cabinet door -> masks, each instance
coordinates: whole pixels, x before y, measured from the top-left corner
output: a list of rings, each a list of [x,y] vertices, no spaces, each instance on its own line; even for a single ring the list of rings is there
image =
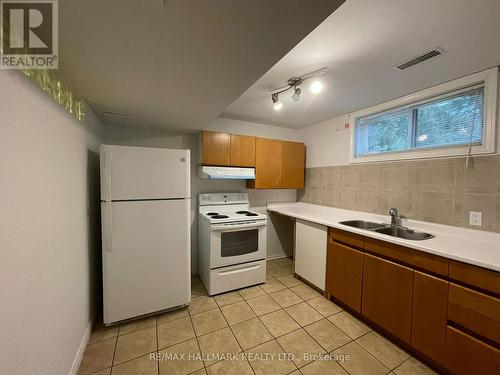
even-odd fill
[[[283,148],[282,155],[282,176],[281,180],[282,188],[291,188],[298,189],[304,187],[305,151],[305,146],[303,143],[293,142],[287,142],[285,141],[281,143]]]
[[[362,275],[363,269],[363,253],[341,244],[334,242],[330,236],[328,240],[326,279],[326,285],[325,289],[327,293],[335,297],[342,302],[356,311],[360,313],[361,309]]]
[[[229,166],[231,163],[231,139],[230,135],[231,134],[207,131],[203,131],[202,136],[202,165],[225,166]]]
[[[231,166],[244,167],[255,167],[255,137],[231,134]]]
[[[413,270],[395,263],[376,257],[364,253],[364,259],[362,295],[362,314],[375,323],[389,332],[408,343],[410,343],[412,308],[413,274]]]
[[[325,290],[326,255],[327,249],[327,227],[317,224],[297,219],[295,229],[295,256],[294,260],[295,268],[295,273],[322,290]]]
[[[256,188],[281,188],[281,170],[282,148],[282,141],[262,138],[256,138],[256,148],[255,146],[256,154],[256,179],[249,181],[247,187]]]
[[[449,282],[448,282],[420,272],[416,271],[414,273],[413,300],[413,307],[411,344],[422,353],[441,363],[445,360],[445,344],[447,317],[448,293]]]

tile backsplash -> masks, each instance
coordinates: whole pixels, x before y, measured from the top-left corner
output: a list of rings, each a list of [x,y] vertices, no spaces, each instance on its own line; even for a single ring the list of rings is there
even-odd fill
[[[298,192],[298,201],[374,213],[387,214],[390,207],[396,207],[403,216],[412,219],[500,232],[500,155],[477,157],[473,158],[473,167],[465,168],[465,158],[443,159],[433,159],[399,162],[310,168],[306,170],[306,187]],[[482,211],[482,227],[469,225],[469,211]]]

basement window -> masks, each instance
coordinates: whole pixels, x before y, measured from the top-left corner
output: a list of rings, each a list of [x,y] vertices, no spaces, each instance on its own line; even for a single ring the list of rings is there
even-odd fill
[[[432,88],[419,93],[356,113],[353,117],[352,149],[351,162],[421,158],[431,157],[465,155],[470,149],[473,154],[494,152],[494,142],[496,102],[497,68],[478,74]],[[483,78],[479,82],[474,79]]]

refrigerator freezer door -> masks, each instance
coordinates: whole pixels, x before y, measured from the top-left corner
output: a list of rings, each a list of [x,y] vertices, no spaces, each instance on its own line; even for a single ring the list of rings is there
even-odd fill
[[[104,324],[110,324],[123,320],[190,303],[190,225],[189,221],[190,199],[174,200],[117,202],[102,202],[103,256]]]
[[[140,147],[101,145],[101,200],[106,201],[149,199],[190,198],[190,151]]]

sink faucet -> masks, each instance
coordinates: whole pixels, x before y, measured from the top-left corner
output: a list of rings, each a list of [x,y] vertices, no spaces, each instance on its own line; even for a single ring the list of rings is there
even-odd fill
[[[398,212],[399,211],[395,208],[391,208],[389,211],[389,215],[391,216],[391,227],[394,228],[399,226],[400,224],[400,218]]]

